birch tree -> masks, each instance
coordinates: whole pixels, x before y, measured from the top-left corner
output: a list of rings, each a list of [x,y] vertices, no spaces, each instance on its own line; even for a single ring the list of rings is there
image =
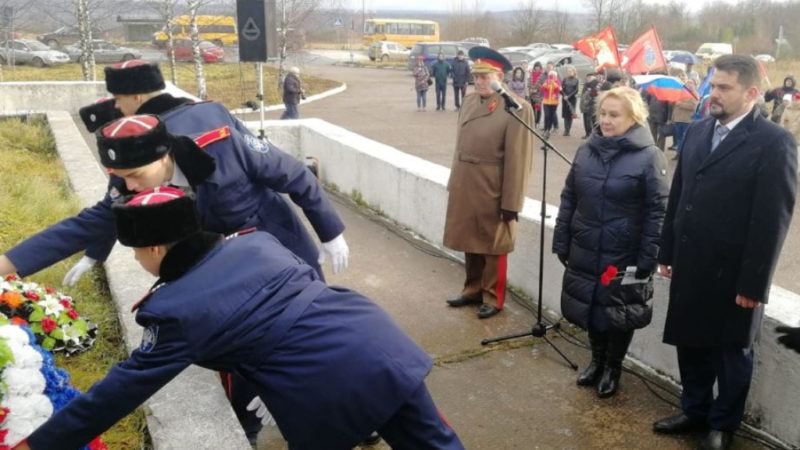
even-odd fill
[[[195,77],[197,85],[197,96],[204,100],[207,99],[207,89],[203,66],[203,61],[199,45],[200,41],[197,21],[198,9],[206,3],[204,0],[187,0],[187,5],[190,17],[190,33],[194,63],[195,73]]]
[[[80,62],[84,81],[96,81],[95,61],[92,42],[92,32],[90,8],[90,0],[76,0],[76,12],[78,28],[80,38],[79,43],[81,50]]]

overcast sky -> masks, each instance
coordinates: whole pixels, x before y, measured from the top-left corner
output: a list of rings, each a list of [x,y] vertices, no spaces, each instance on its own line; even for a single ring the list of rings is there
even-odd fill
[[[442,12],[455,10],[455,6],[463,2],[455,0],[344,0],[353,9],[361,9],[363,4],[369,10],[411,10],[438,11]],[[554,9],[556,3],[560,9],[576,12],[587,9],[582,0],[558,0],[554,2],[539,0],[534,2],[539,8]],[[521,0],[478,0],[484,10],[500,11],[517,9]],[[712,0],[685,0],[684,2],[690,9],[696,9]],[[666,0],[645,0],[645,3],[666,3]],[[474,5],[476,0],[463,0],[464,5]],[[522,1],[527,4],[526,0]]]

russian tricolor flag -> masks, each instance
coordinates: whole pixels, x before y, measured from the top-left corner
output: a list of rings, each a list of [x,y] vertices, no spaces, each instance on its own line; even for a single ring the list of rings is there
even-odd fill
[[[634,75],[633,78],[638,88],[655,96],[657,100],[674,103],[687,99],[698,100],[697,96],[688,89],[685,86],[678,78],[664,75]]]

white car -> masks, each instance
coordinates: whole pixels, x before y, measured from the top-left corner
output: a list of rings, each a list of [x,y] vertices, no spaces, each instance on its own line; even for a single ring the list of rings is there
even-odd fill
[[[0,64],[4,64],[13,62],[16,64],[29,64],[35,67],[53,66],[63,64],[70,62],[69,56],[65,53],[52,49],[41,42],[27,39],[16,39],[0,43]]]

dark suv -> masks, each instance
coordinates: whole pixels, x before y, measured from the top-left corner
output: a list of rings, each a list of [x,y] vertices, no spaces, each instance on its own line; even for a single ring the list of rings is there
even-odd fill
[[[77,26],[64,26],[52,32],[36,36],[36,39],[52,48],[57,49],[77,42],[80,40],[80,36]],[[102,39],[104,34],[102,30],[92,26],[92,39]]]
[[[409,56],[408,63],[408,68],[413,71],[417,63],[418,57],[422,56],[425,64],[429,68],[436,60],[439,53],[443,53],[447,62],[452,64],[459,50],[462,50],[471,67],[472,63],[467,56],[469,48],[474,45],[468,43],[458,42],[433,42],[429,43],[418,43],[414,45]]]

